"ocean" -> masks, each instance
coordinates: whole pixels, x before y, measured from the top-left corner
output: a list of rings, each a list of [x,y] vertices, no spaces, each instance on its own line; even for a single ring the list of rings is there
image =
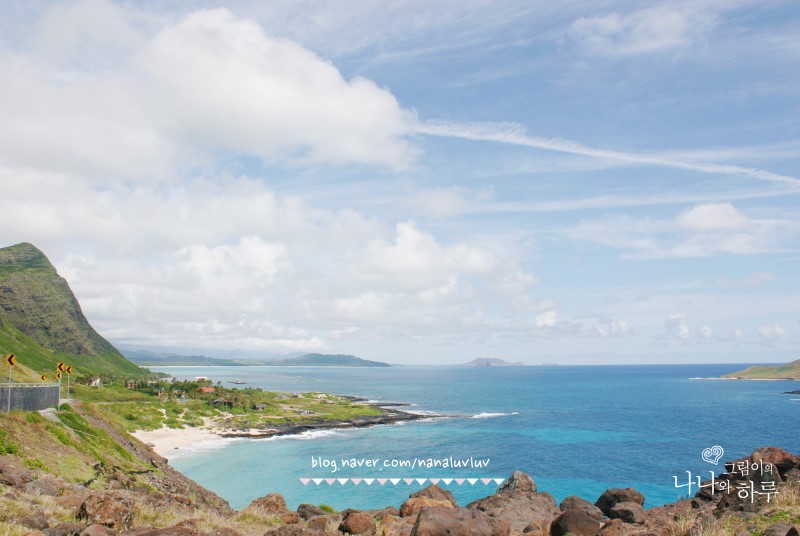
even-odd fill
[[[323,392],[358,396],[377,401],[413,403],[407,410],[445,416],[389,426],[325,431],[261,440],[239,439],[209,441],[184,449],[169,458],[172,466],[227,500],[235,508],[243,508],[253,499],[275,491],[281,493],[292,510],[302,503],[331,505],[335,509],[399,507],[409,494],[430,484],[431,477],[452,491],[460,506],[496,491],[499,482],[518,469],[531,475],[540,490],[550,492],[558,501],[573,494],[594,502],[607,487],[635,487],[645,494],[647,507],[670,503],[695,492],[679,486],[698,474],[708,480],[711,471],[722,473],[724,460],[740,458],[763,446],[779,446],[794,453],[800,452],[800,397],[782,393],[799,388],[796,381],[721,381],[690,379],[716,377],[745,367],[738,365],[548,366],[469,368],[435,366],[376,368],[284,367],[152,367],[182,379],[207,376],[228,386],[239,377],[251,387],[290,392]],[[717,445],[725,450],[718,464],[703,459],[703,451]]]

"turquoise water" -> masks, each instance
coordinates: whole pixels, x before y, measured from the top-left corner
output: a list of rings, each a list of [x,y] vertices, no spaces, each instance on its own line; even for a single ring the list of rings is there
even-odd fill
[[[758,447],[772,445],[800,453],[800,401],[782,392],[799,388],[796,382],[762,382],[689,380],[695,377],[715,377],[744,367],[740,365],[517,367],[500,368],[406,367],[380,368],[178,367],[153,368],[185,379],[203,375],[224,383],[241,377],[251,387],[294,392],[319,391],[360,396],[373,400],[413,403],[411,410],[449,415],[445,418],[365,429],[341,430],[266,440],[225,440],[206,443],[176,454],[170,464],[226,499],[235,508],[245,507],[251,500],[271,492],[283,493],[290,508],[305,503],[368,509],[401,504],[410,493],[428,484],[385,483],[303,484],[299,478],[505,478],[516,468],[531,474],[541,491],[548,491],[559,501],[568,495],[579,495],[593,502],[606,488],[635,486],[647,496],[646,507],[672,502],[687,494],[674,486],[673,474],[685,480],[686,470],[708,477],[709,471],[722,469],[701,460],[701,451],[716,444],[725,448],[724,460],[745,456]],[[394,460],[469,458],[489,461],[485,468],[394,468],[379,466]],[[460,505],[495,492],[497,483],[448,484]],[[376,460],[379,467],[342,468],[342,459]],[[336,460],[338,470],[313,464],[312,460]]]

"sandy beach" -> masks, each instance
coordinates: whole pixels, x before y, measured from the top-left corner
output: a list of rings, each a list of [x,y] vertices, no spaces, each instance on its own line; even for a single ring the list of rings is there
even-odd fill
[[[153,450],[160,455],[169,458],[184,449],[190,446],[203,441],[210,440],[223,439],[220,435],[206,428],[197,427],[183,429],[163,428],[150,431],[137,431],[131,434],[147,445],[152,445]]]

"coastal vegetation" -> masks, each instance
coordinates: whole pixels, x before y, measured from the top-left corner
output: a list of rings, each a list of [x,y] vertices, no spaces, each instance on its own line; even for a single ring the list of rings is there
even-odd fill
[[[753,366],[737,372],[726,374],[722,378],[750,379],[751,380],[783,380],[787,379],[794,380],[800,380],[800,358],[784,365],[772,366]]]

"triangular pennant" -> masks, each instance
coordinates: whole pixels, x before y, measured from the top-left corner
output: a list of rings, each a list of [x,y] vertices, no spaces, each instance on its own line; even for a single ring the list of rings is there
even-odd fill
[[[325,479],[319,478],[315,478],[311,480],[317,485],[320,485],[323,481]]]
[[[354,485],[358,485],[362,480],[362,478],[352,478],[351,481],[352,481]]]
[[[349,479],[347,478],[339,478],[338,481],[341,485],[345,485]]]
[[[435,485],[439,485],[438,484],[440,480],[439,478],[430,478],[430,482]]]
[[[367,485],[371,485],[375,480],[374,478],[364,478],[363,480]]]
[[[504,481],[504,479],[502,478],[497,478],[493,479],[496,484],[499,485],[503,483]]]
[[[412,478],[405,478],[404,481],[407,485],[409,485],[415,480]]]
[[[329,479],[325,479],[325,482],[330,485],[331,485],[337,480],[333,478],[327,478]]]
[[[465,480],[464,478],[456,478],[455,481],[458,485],[462,485]]]
[[[446,485],[450,485],[450,483],[454,480],[451,478],[444,478],[440,480]]]
[[[385,485],[385,483],[389,480],[386,478],[378,478],[377,480],[381,486]]]
[[[310,478],[300,478],[300,480],[303,484],[304,486],[308,484],[311,480]]]
[[[481,481],[484,485],[488,485],[492,480],[491,478],[482,478]]]
[[[397,485],[400,481],[400,479],[398,478],[392,478],[388,480],[394,485]]]
[[[474,485],[478,480],[477,478],[470,478],[466,480],[468,481],[470,485]]]
[[[416,481],[418,483],[421,485],[423,485],[426,481],[428,479],[424,478],[417,478]]]

